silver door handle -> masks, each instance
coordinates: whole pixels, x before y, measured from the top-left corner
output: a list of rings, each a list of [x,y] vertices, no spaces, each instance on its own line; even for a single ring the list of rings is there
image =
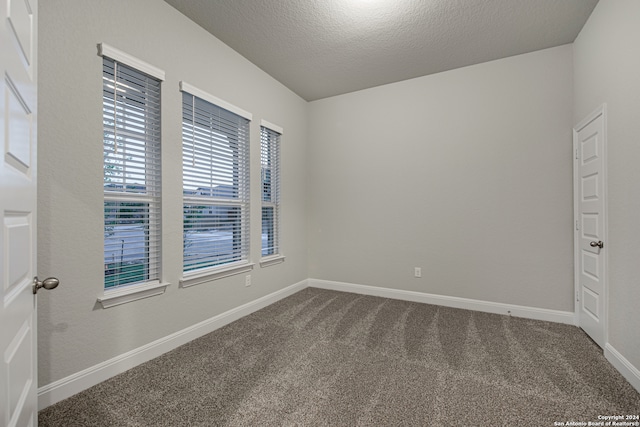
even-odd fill
[[[603,248],[604,245],[602,241],[591,241],[590,244],[591,247],[596,247]]]
[[[33,294],[37,294],[38,290],[42,288],[49,290],[54,289],[59,285],[59,280],[56,278],[51,277],[46,279],[42,281],[39,281],[37,275],[33,280]]]

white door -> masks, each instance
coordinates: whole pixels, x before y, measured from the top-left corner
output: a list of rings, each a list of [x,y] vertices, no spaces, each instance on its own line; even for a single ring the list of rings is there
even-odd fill
[[[607,254],[606,189],[606,109],[604,105],[574,128],[574,187],[575,223],[575,263],[576,313],[579,325],[599,346],[603,347],[606,343],[606,325],[607,291],[606,284]]]
[[[2,152],[0,164],[0,274],[2,282],[0,291],[0,426],[37,426],[36,299],[32,290],[36,261],[36,141],[37,71],[36,67],[37,19],[37,0],[4,0],[0,7],[1,14],[0,55],[2,70],[0,77],[0,133]]]

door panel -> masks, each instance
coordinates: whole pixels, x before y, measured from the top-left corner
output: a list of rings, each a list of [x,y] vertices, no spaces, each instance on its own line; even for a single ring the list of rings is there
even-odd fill
[[[31,139],[32,119],[32,115],[25,100],[21,97],[17,89],[8,75],[5,75],[5,100],[7,107],[7,115],[10,117],[6,124],[5,159],[17,169],[27,175],[31,164],[31,155],[32,143]]]
[[[587,238],[595,240],[600,240],[599,225],[599,215],[596,213],[582,213],[582,237],[586,239]]]
[[[32,227],[29,215],[14,215],[8,212],[5,215],[5,245],[8,249],[7,260],[7,279],[5,282],[7,286],[6,290],[10,292],[12,288],[17,287],[22,283],[30,279],[29,275],[31,271],[31,260],[30,253],[32,252],[31,245],[30,236],[32,232]]]
[[[583,264],[583,273],[596,281],[599,279],[598,266],[599,268],[597,255],[592,254],[584,251],[582,260]],[[585,282],[588,288],[589,282]]]
[[[28,319],[20,328],[5,352],[5,362],[8,368],[9,398],[9,418],[15,418],[18,411],[22,409],[22,403],[27,399],[32,383],[34,380],[32,368],[33,343],[32,336],[32,326]]]
[[[586,119],[574,129],[574,147],[576,154],[574,165],[574,186],[576,217],[575,241],[577,316],[580,327],[588,333],[594,341],[602,347],[605,343],[606,301],[606,245],[602,248],[597,246],[598,242],[606,242],[605,174],[606,158],[605,111],[604,107]]]
[[[32,63],[32,50],[34,38],[33,18],[31,2],[26,0],[8,0],[7,21],[12,34],[20,49],[19,51],[28,66]]]
[[[598,185],[599,181],[598,176],[596,174],[582,177],[582,196],[583,202],[585,202],[599,199],[598,189]]]
[[[36,139],[36,109],[37,105],[36,54],[37,2],[33,0],[6,0],[0,7],[0,55],[2,70],[0,77],[0,145],[2,152],[0,159],[0,264],[0,277],[2,281],[0,288],[0,340],[0,426],[35,426],[37,422],[37,396],[36,299],[32,290],[36,261]]]
[[[581,141],[581,149],[582,153],[581,156],[581,161],[582,165],[589,163],[598,159],[598,141],[597,134],[592,134],[583,141]]]
[[[591,316],[593,320],[597,322],[598,320],[599,307],[598,306],[599,300],[598,295],[587,288],[584,288],[582,294],[583,308],[587,314]]]

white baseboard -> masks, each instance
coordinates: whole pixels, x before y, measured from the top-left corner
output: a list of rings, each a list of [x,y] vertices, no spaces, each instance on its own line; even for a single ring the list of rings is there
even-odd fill
[[[639,393],[640,391],[640,370],[637,368],[615,349],[611,344],[607,343],[604,349],[604,354],[606,358],[623,376]]]
[[[523,306],[507,304],[464,298],[423,293],[419,292],[394,289],[315,279],[308,279],[309,286],[319,288],[388,298],[423,303],[478,311],[553,322],[574,325],[574,312],[569,312]]]
[[[295,293],[307,287],[308,279],[275,292],[184,329],[89,368],[39,388],[38,393],[38,410],[43,409],[138,365],[148,361],[178,347],[224,326]]]

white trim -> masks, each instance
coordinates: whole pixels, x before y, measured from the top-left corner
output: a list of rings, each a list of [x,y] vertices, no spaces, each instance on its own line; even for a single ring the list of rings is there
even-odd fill
[[[100,43],[98,46],[98,56],[107,57],[132,67],[149,75],[162,81],[165,81],[165,72],[162,70],[152,65],[133,56],[119,50],[105,43]]]
[[[125,286],[112,289],[106,289],[101,297],[98,297],[97,301],[101,304],[104,309],[118,305],[141,299],[163,294],[170,283],[154,281],[145,284]]]
[[[74,395],[114,376],[163,354],[265,307],[291,295],[307,287],[307,279],[295,284],[230,310],[206,320],[128,352],[44,386],[38,389],[38,411]]]
[[[422,303],[499,314],[566,324],[574,324],[574,314],[570,312],[508,304],[433,294],[363,285],[314,279],[308,279],[310,287],[340,291]]]
[[[613,365],[632,386],[640,393],[640,370],[630,362],[609,343],[605,344],[604,352],[605,358]]]
[[[574,274],[574,290],[573,294],[574,312],[574,324],[579,327],[580,325],[579,288],[578,284],[579,282],[579,245],[578,241],[579,235],[577,228],[579,219],[578,216],[579,206],[577,194],[578,172],[578,150],[578,135],[574,127],[572,134],[572,138],[573,177],[573,213],[574,219],[572,223],[573,233],[573,252]]]
[[[180,279],[180,286],[184,288],[219,279],[231,276],[248,272],[252,270],[254,265],[253,263],[243,263],[241,264],[220,268],[208,269],[204,272],[197,272],[193,274],[186,273],[182,279]]]
[[[271,123],[265,120],[261,120],[261,126],[264,127],[268,128],[280,134],[281,136],[283,133],[283,128],[274,124]]]
[[[572,225],[574,237],[574,324],[580,328],[580,305],[577,297],[580,291],[579,284],[579,259],[580,255],[579,250],[579,230],[576,230],[576,224],[578,220],[579,203],[578,201],[579,189],[578,159],[576,157],[578,146],[578,132],[602,115],[603,119],[603,133],[602,137],[603,151],[603,161],[602,176],[604,192],[603,198],[604,220],[603,240],[605,243],[606,247],[610,247],[608,224],[608,189],[607,130],[607,104],[603,103],[590,114],[577,124],[573,129],[573,190],[574,212],[574,221]],[[609,251],[605,249],[603,261],[603,292],[602,296],[603,311],[602,315],[603,329],[602,344],[608,343],[608,329],[609,275]]]
[[[274,255],[262,258],[260,261],[260,267],[262,268],[274,265],[281,263],[285,261],[285,257],[284,255],[276,254],[278,255]]]
[[[186,92],[188,93],[220,107],[233,113],[243,117],[251,121],[252,119],[252,113],[246,111],[236,106],[210,94],[191,85],[183,81],[179,82],[180,91]]]
[[[224,268],[217,267],[213,269],[208,269],[204,272],[198,272],[194,274],[186,273],[182,279],[180,279],[180,287],[185,288],[214,280],[222,279],[224,277],[234,276],[237,274],[247,273],[252,270],[255,264],[251,263],[243,263],[239,265],[235,265]]]

